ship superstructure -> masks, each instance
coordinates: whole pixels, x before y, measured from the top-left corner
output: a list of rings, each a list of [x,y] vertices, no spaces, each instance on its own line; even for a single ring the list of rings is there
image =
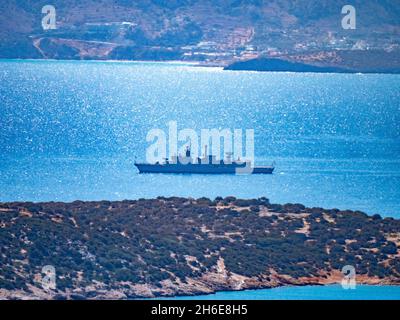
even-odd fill
[[[179,173],[202,174],[272,174],[274,170],[274,165],[266,166],[253,166],[251,161],[232,160],[232,153],[227,153],[225,160],[219,160],[213,155],[208,155],[206,150],[203,157],[192,158],[190,147],[187,148],[184,156],[174,156],[170,159],[166,159],[162,162],[157,162],[153,164],[149,163],[139,163],[135,161],[135,165],[138,169],[140,173]]]

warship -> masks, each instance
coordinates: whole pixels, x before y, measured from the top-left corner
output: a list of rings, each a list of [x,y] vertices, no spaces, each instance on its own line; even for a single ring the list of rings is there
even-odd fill
[[[208,155],[206,150],[203,157],[192,158],[190,147],[188,147],[184,156],[180,156],[178,157],[174,156],[170,159],[166,158],[163,162],[149,163],[139,163],[135,161],[135,165],[139,171],[139,173],[174,173],[197,174],[272,174],[274,170],[274,164],[267,166],[252,166],[251,161],[232,160],[232,153],[227,153],[226,160],[217,160],[215,155]]]

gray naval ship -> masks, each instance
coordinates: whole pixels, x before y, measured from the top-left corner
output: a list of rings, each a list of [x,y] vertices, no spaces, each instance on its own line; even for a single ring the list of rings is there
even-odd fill
[[[160,163],[158,162],[153,164],[147,163],[139,163],[135,161],[135,165],[138,169],[140,173],[175,173],[198,174],[272,174],[274,170],[274,163],[270,166],[252,166],[251,161],[240,161],[240,158],[236,161],[232,160],[232,153],[227,153],[227,158],[224,160],[217,160],[215,156],[206,154],[208,153],[205,151],[204,157],[191,158],[191,154],[190,147],[188,147],[185,152],[185,156],[173,157],[170,159],[164,159],[164,162]]]

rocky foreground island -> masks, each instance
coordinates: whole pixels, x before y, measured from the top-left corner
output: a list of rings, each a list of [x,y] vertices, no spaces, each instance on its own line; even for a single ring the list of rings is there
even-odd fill
[[[400,284],[400,220],[367,215],[357,211],[326,210],[321,208],[307,208],[299,204],[273,205],[265,198],[242,200],[233,197],[210,199],[170,198],[160,197],[156,199],[113,202],[108,201],[63,203],[59,202],[38,203],[18,202],[0,204],[0,298],[7,299],[112,299],[203,294],[223,290],[233,290],[265,288],[287,285],[327,284],[340,282],[342,266],[349,265],[355,266],[357,283],[376,284]],[[53,265],[56,271],[56,289],[42,289],[42,266]]]

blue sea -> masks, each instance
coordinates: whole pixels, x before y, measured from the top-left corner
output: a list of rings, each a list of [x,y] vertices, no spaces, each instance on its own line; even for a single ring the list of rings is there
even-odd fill
[[[295,287],[291,286],[268,289],[249,290],[237,291],[223,291],[211,294],[195,296],[195,300],[400,300],[400,286],[381,286],[359,285],[354,289],[343,289],[341,285],[329,285],[325,286],[301,286]],[[171,298],[159,298],[154,300],[193,300],[194,296],[182,296]]]
[[[341,285],[311,286],[289,286],[266,289],[235,291],[223,291],[213,294],[196,296],[195,299],[200,300],[400,300],[400,286],[385,286],[359,285],[354,289],[343,289]],[[181,296],[170,298],[159,298],[154,300],[193,300],[195,297],[187,296]]]
[[[400,75],[356,74],[269,73],[225,71],[218,68],[207,68],[175,63],[143,63],[121,62],[0,60],[0,201],[35,201],[112,200],[174,195],[211,198],[230,195],[246,198],[265,196],[275,203],[298,202],[310,206],[358,210],[389,216],[400,217]],[[277,163],[274,175],[232,176],[158,175],[139,175],[134,166],[134,158],[145,160],[146,135],[153,127],[167,130],[168,121],[177,121],[178,129],[192,128],[198,131],[209,128],[255,129],[255,152],[257,164]]]
[[[115,200],[171,196],[210,197],[234,195],[243,198],[267,197],[274,203],[298,202],[308,206],[357,210],[400,218],[400,75],[360,74],[265,73],[233,71],[195,66],[181,63],[145,63],[121,62],[0,60],[0,201],[36,201]],[[200,133],[200,129],[254,129],[256,164],[269,164],[276,161],[276,169],[273,175],[139,175],[134,165],[134,159],[144,160],[147,146],[146,136],[150,129],[159,128],[167,131],[168,121],[177,121],[178,129],[191,128]]]

